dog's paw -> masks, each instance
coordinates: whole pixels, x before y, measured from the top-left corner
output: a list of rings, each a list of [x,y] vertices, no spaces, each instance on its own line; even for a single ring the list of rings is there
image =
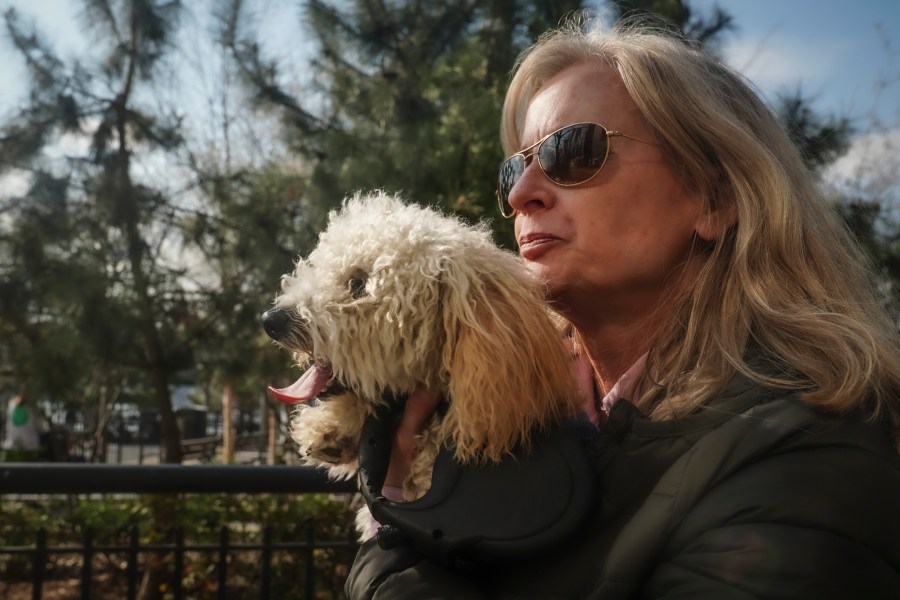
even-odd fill
[[[342,436],[334,432],[325,432],[315,440],[307,440],[308,443],[300,444],[300,453],[305,459],[330,465],[346,464],[356,460],[358,452],[358,441],[346,436]]]
[[[349,471],[356,463],[363,422],[367,413],[361,400],[354,394],[349,393],[333,397],[326,401],[319,401],[300,407],[291,417],[291,436],[297,447],[301,458],[306,462],[315,466],[326,466],[331,471]]]

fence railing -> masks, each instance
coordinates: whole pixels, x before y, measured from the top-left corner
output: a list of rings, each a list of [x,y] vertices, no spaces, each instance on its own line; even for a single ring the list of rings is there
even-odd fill
[[[175,599],[184,598],[183,583],[186,553],[202,553],[210,556],[206,588],[214,590],[203,597],[228,598],[229,558],[236,553],[256,552],[259,556],[256,567],[260,592],[252,597],[272,598],[273,557],[278,553],[292,553],[296,563],[303,564],[304,598],[316,598],[315,552],[326,550],[342,551],[351,556],[357,546],[349,534],[342,539],[316,540],[314,522],[305,525],[303,539],[291,541],[273,541],[272,524],[261,524],[261,541],[257,543],[237,543],[231,540],[228,527],[221,527],[216,543],[187,543],[182,528],[175,529],[171,540],[164,543],[142,543],[137,527],[130,528],[125,543],[99,544],[90,528],[85,529],[81,541],[59,545],[50,545],[45,529],[34,531],[34,544],[9,546],[0,533],[0,557],[24,557],[30,566],[31,598],[42,599],[48,562],[53,556],[80,555],[80,596],[69,596],[91,599],[94,574],[94,557],[103,554],[123,557],[126,582],[122,593],[129,599],[136,598],[142,557],[146,558],[152,554],[168,556],[171,572],[170,588]],[[355,491],[355,483],[331,481],[323,472],[309,467],[291,466],[199,465],[158,465],[138,466],[38,463],[0,464],[0,496],[21,495],[28,497],[62,494],[145,494],[266,493],[281,494],[342,493]]]

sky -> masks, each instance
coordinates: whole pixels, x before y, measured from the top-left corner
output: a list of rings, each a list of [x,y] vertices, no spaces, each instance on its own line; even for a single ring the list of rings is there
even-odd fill
[[[726,60],[752,80],[768,96],[779,92],[800,90],[814,99],[816,108],[859,119],[875,112],[886,125],[900,126],[900,0],[742,0],[726,1],[718,4],[733,15],[737,31],[728,35],[724,50]],[[692,5],[700,8],[714,3],[707,0],[693,0]],[[893,83],[879,92],[878,84],[889,80]]]
[[[726,35],[722,53],[726,61],[751,79],[768,100],[784,93],[800,92],[813,100],[814,110],[849,118],[855,127],[859,144],[868,143],[874,138],[889,140],[889,147],[900,151],[900,0],[694,0],[689,0],[690,7],[701,12],[716,4],[732,15],[738,29]],[[39,28],[51,39],[56,50],[62,54],[85,49],[75,8],[81,3],[70,0],[0,0],[0,12],[13,5],[23,15],[35,16]],[[0,34],[0,117],[24,99],[23,71],[6,38]],[[263,24],[274,29],[267,37],[271,40],[297,41],[293,28],[289,34],[282,29],[296,26],[299,3],[295,0],[266,0]],[[293,59],[298,60],[295,47]]]

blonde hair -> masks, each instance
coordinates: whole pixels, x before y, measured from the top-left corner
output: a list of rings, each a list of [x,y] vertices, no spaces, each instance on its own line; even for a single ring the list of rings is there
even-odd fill
[[[896,329],[878,299],[865,259],[833,209],[823,198],[792,142],[767,106],[740,75],[683,39],[640,23],[626,23],[605,31],[586,28],[576,21],[547,34],[520,57],[504,105],[500,132],[506,153],[517,151],[527,106],[545,82],[570,66],[596,61],[614,67],[672,165],[683,175],[686,186],[706,200],[708,210],[725,209],[735,220],[710,251],[696,283],[680,300],[672,318],[657,334],[642,380],[640,405],[656,419],[674,418],[698,410],[738,372],[764,384],[797,391],[802,401],[830,412],[845,412],[862,406],[872,419],[885,414],[897,435],[900,430],[900,350]]]

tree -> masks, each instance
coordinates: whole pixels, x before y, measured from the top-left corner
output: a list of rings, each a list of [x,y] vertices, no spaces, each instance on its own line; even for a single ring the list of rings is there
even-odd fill
[[[184,293],[178,286],[179,268],[165,261],[165,246],[173,232],[165,192],[134,176],[139,157],[173,150],[181,143],[177,114],[151,111],[142,96],[150,91],[181,11],[179,3],[147,0],[85,1],[86,23],[98,39],[96,60],[89,65],[56,57],[34,29],[25,27],[13,8],[4,14],[7,34],[29,69],[29,102],[0,128],[0,174],[15,171],[33,182],[26,197],[12,199],[3,207],[8,217],[4,240],[12,254],[28,255],[32,259],[26,271],[11,269],[6,272],[12,283],[32,292],[17,315],[9,308],[7,327],[37,330],[28,341],[37,357],[42,347],[56,342],[53,327],[73,327],[72,336],[94,363],[134,373],[150,387],[160,418],[167,462],[180,462],[180,444],[169,392],[171,373],[183,366],[183,358],[169,351],[183,316]],[[67,143],[73,147],[61,159],[51,160]],[[36,277],[40,285],[27,286],[27,278]]]
[[[182,143],[177,112],[150,109],[154,81],[168,51],[182,9],[177,1],[145,0],[85,0],[86,25],[97,37],[93,59],[87,64],[57,57],[33,28],[25,28],[12,8],[4,14],[7,34],[29,69],[30,92],[27,104],[0,127],[0,175],[14,171],[32,181],[27,195],[7,201],[2,209],[7,217],[2,239],[11,256],[29,257],[25,270],[4,264],[11,286],[23,289],[22,308],[3,306],[4,328],[23,333],[5,342],[10,347],[30,348],[22,355],[36,373],[35,381],[47,380],[48,366],[37,361],[48,348],[70,349],[58,362],[71,371],[71,385],[89,390],[90,372],[98,373],[101,407],[111,385],[123,386],[126,376],[133,375],[131,385],[148,387],[161,421],[164,462],[180,462],[182,452],[168,385],[174,373],[190,365],[190,354],[183,342],[191,326],[190,298],[180,280],[185,270],[166,253],[178,234],[168,191],[137,175],[142,162],[175,149]],[[154,497],[150,503],[158,529],[150,538],[163,539],[174,521],[174,505],[171,497]],[[141,598],[157,597],[164,561],[157,555],[146,570]]]
[[[848,226],[853,231],[872,263],[874,274],[880,284],[883,302],[894,318],[895,325],[900,329],[900,212],[900,165],[897,130],[884,127],[882,123],[875,121],[877,126],[853,141],[851,151],[827,167],[825,183]]]
[[[698,13],[684,0],[610,0],[608,4],[617,18],[651,17],[665,19],[689,39],[697,40],[709,49],[715,49],[722,41],[723,35],[735,29],[733,17],[716,4],[712,7],[709,14]]]
[[[330,209],[354,189],[379,188],[402,192],[413,201],[442,207],[472,219],[499,217],[494,196],[496,169],[502,157],[498,141],[500,107],[512,64],[521,50],[541,32],[558,23],[564,15],[581,7],[581,2],[456,0],[442,3],[403,2],[389,3],[360,1],[345,3],[311,0],[306,3],[306,30],[316,42],[317,52],[312,61],[312,71],[317,75],[301,97],[290,93],[280,81],[277,65],[263,54],[259,43],[236,30],[233,41],[234,55],[260,103],[281,108],[288,143],[297,154],[303,156],[310,170],[305,196],[311,205]],[[513,244],[509,222],[496,218],[494,225],[501,243]],[[235,12],[246,9],[241,3],[235,2]]]
[[[830,164],[847,150],[852,129],[849,119],[830,115],[822,115],[813,110],[810,100],[803,98],[799,91],[793,94],[783,94],[778,97],[777,111],[781,121],[785,126],[791,139],[797,147],[800,153],[810,170],[817,171]]]
[[[267,110],[245,110],[252,100],[235,84],[237,63],[225,59],[214,66],[215,89],[205,103],[209,108],[209,122],[218,128],[214,141],[187,140],[187,169],[196,185],[195,207],[182,216],[186,248],[196,254],[203,270],[193,283],[201,294],[194,310],[203,317],[202,335],[197,336],[192,350],[196,363],[195,376],[197,384],[222,390],[223,409],[233,404],[245,409],[258,407],[268,385],[283,381],[290,373],[290,355],[276,349],[261,327],[260,316],[273,302],[282,275],[291,270],[297,255],[307,253],[315,242],[317,227],[326,216],[305,197],[309,170],[303,162],[290,155],[275,138]],[[233,46],[234,31],[246,16],[212,3],[208,25],[215,38],[210,46],[214,51],[227,54]],[[192,77],[209,77],[209,48],[204,48],[204,57]],[[280,405],[270,399],[268,409],[277,411]]]
[[[290,358],[288,353],[276,350],[271,341],[263,332],[260,322],[261,313],[272,305],[282,275],[291,270],[297,254],[309,252],[317,237],[310,222],[323,219],[304,199],[304,178],[280,165],[271,164],[257,170],[239,170],[226,177],[226,172],[217,172],[218,165],[195,166],[196,172],[203,175],[199,185],[210,208],[210,213],[195,213],[186,220],[189,242],[199,249],[214,281],[209,284],[201,310],[207,317],[207,326],[194,351],[200,373],[208,379],[203,383],[223,389],[223,408],[230,405],[226,398],[260,399],[268,384],[276,384],[290,374]]]
[[[86,15],[103,43],[87,63],[54,56],[35,30],[29,30],[15,11],[6,12],[7,34],[32,71],[29,102],[0,127],[0,171],[30,181],[27,192],[3,199],[0,238],[3,297],[0,308],[5,384],[76,404],[92,415],[98,437],[103,431],[105,410],[124,389],[132,396],[152,398],[162,422],[166,461],[178,462],[180,445],[168,388],[176,380],[236,390],[240,397],[258,399],[266,384],[289,374],[287,354],[275,352],[263,334],[258,318],[275,296],[280,276],[291,268],[295,255],[308,250],[315,238],[313,224],[325,216],[304,202],[305,167],[284,158],[272,141],[265,116],[240,109],[245,99],[227,85],[233,65],[208,59],[217,42],[196,39],[198,25],[209,24],[206,12],[192,13],[195,38],[174,37],[181,16],[176,3],[86,2]],[[190,97],[182,85],[158,85],[183,76],[222,81],[209,98]],[[184,74],[194,42],[205,55],[192,66],[202,70]],[[217,139],[203,138],[204,127],[221,127]],[[160,168],[165,176],[154,180],[144,173]]]

